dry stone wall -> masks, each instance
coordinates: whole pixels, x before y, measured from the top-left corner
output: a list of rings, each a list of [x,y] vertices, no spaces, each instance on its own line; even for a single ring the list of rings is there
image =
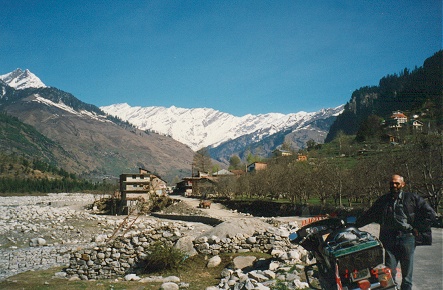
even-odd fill
[[[83,247],[92,247],[94,243],[88,244],[80,244],[68,246],[55,246],[33,247],[18,249],[13,250],[15,251],[5,250],[0,250],[0,280],[19,273],[31,270],[43,270],[58,266],[65,266],[69,265],[71,254],[71,252]]]
[[[296,248],[288,240],[289,231],[282,228],[278,229],[269,227],[269,229],[257,231],[252,235],[237,233],[225,237],[209,236],[202,236],[195,239],[185,235],[173,223],[159,227],[144,231],[133,235],[130,233],[124,237],[120,237],[109,243],[98,245],[90,249],[85,249],[71,253],[69,261],[69,266],[65,271],[69,277],[77,277],[83,280],[96,279],[105,279],[123,276],[127,274],[137,272],[147,254],[146,250],[155,242],[161,242],[167,245],[180,247],[190,255],[199,253],[213,256],[224,253],[258,252],[271,254],[277,258],[285,260],[291,259],[290,254]],[[188,243],[192,243],[190,248]]]

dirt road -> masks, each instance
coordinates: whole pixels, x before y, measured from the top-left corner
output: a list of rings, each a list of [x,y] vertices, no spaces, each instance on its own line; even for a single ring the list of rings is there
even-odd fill
[[[223,205],[219,203],[212,203],[210,209],[200,209],[203,213],[211,217],[219,219],[224,221],[238,218],[245,219],[245,218],[252,219],[263,219],[261,218],[252,216],[248,214],[243,213],[228,209]],[[198,208],[200,201],[200,199],[191,198],[187,197],[179,196],[171,196],[171,198],[180,200],[184,202],[191,207]],[[301,221],[307,218],[305,217],[291,216],[293,217],[272,217],[279,221],[287,223],[295,221],[299,223],[299,226],[301,226]]]
[[[199,208],[203,213],[211,217],[216,218],[222,220],[224,220],[232,218],[242,218],[247,217],[247,215],[230,210],[226,208],[226,207],[219,203],[212,203],[210,208],[209,209]],[[171,196],[171,198],[183,201],[184,202],[188,205],[193,208],[198,208],[200,201],[200,199],[186,197],[180,196]]]

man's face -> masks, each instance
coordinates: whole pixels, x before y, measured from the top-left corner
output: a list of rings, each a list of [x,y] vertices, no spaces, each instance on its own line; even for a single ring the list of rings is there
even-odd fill
[[[390,182],[390,192],[393,194],[398,194],[404,186],[404,182],[402,180],[400,176],[393,176]]]

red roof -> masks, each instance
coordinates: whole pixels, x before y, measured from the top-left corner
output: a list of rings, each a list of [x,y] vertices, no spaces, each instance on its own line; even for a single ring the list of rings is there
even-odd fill
[[[396,113],[392,115],[391,118],[407,118],[407,116],[402,113]]]

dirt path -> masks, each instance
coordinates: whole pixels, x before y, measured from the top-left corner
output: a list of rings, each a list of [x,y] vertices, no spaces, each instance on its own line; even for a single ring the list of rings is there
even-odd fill
[[[247,217],[247,215],[230,210],[226,208],[226,207],[219,203],[212,203],[210,208],[209,209],[199,208],[200,199],[186,197],[180,196],[171,196],[171,198],[180,200],[184,202],[189,206],[193,208],[197,208],[207,215],[211,217],[216,218],[222,220],[224,220],[232,218],[243,218]]]
[[[256,219],[264,220],[260,217],[256,217],[246,214],[231,210],[227,208],[223,205],[219,203],[212,203],[210,209],[203,209],[199,208],[202,212],[211,217],[216,218],[220,220],[226,221],[231,220],[229,221],[234,221],[237,219]],[[180,200],[184,202],[189,206],[197,209],[200,202],[200,199],[186,197],[180,196],[171,196],[171,198]],[[305,219],[305,217],[292,216],[288,217],[273,217],[274,219],[284,223],[297,222],[300,227],[301,225],[301,221]]]

